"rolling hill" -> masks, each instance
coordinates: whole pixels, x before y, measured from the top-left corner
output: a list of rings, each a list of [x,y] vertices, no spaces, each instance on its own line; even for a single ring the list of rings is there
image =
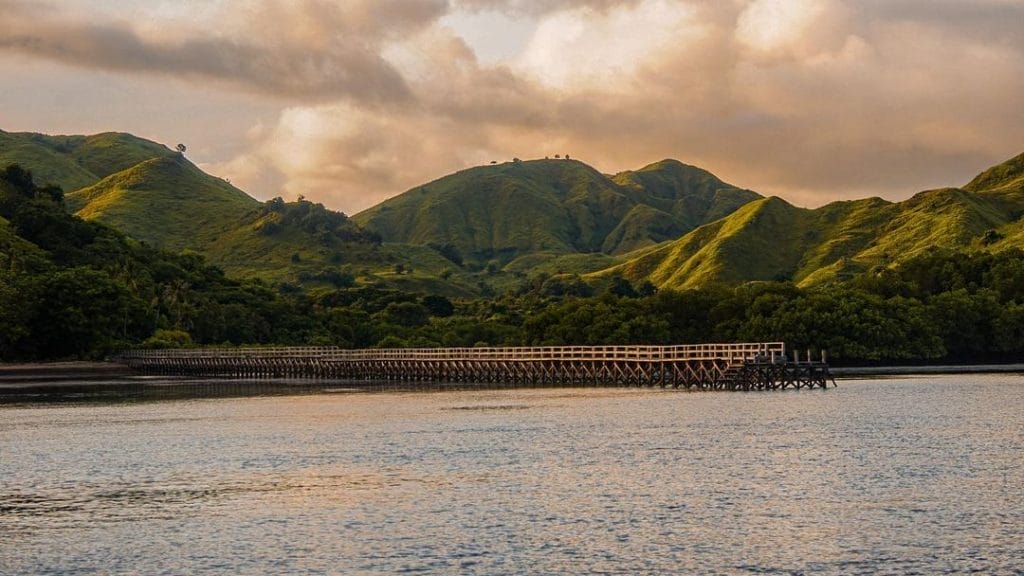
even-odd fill
[[[574,159],[518,161],[467,169],[414,188],[351,218],[310,202],[257,201],[225,180],[206,174],[181,154],[157,143],[117,132],[82,137],[0,132],[0,167],[14,162],[33,171],[38,182],[63,187],[68,208],[82,217],[108,224],[139,240],[167,249],[196,251],[231,274],[312,285],[352,281],[351,277],[414,291],[466,296],[512,287],[536,272],[583,274],[598,280],[619,274],[635,282],[650,281],[660,287],[685,288],[711,284],[780,279],[806,285],[843,280],[873,267],[891,265],[935,247],[997,251],[1024,244],[1024,154],[990,168],[960,188],[929,190],[897,203],[877,198],[838,202],[811,210],[729,185],[705,170],[670,159],[610,176]],[[8,253],[17,250],[1,224],[0,235]]]
[[[18,163],[31,170],[40,185],[57,185],[67,192],[90,186],[110,175],[152,158],[171,157],[177,154],[165,146],[124,133],[105,133],[89,136],[53,136],[31,133],[10,133],[0,130],[0,166]]]
[[[68,209],[86,220],[95,220],[118,229],[137,240],[174,251],[189,250],[203,254],[212,263],[237,276],[256,276],[275,281],[329,282],[341,265],[355,263],[377,269],[390,269],[399,258],[381,252],[378,238],[360,229],[344,215],[309,202],[258,201],[222,179],[206,174],[180,154],[162,145],[127,134],[107,133],[90,136],[48,136],[39,134],[0,132],[0,167],[15,163],[32,171],[39,184],[61,186]]]
[[[598,277],[619,274],[633,281],[649,281],[659,287],[686,288],[713,283],[734,283],[759,280],[783,280],[805,285],[841,280],[875,266],[888,266],[935,247],[994,250],[1024,244],[1024,162],[1024,154],[988,170],[962,188],[947,188],[922,192],[905,201],[893,203],[877,198],[833,203],[814,210],[795,207],[776,197],[753,201],[725,218],[701,227],[676,240],[594,274]]]
[[[626,172],[610,177],[577,160],[545,159],[471,168],[415,188],[354,216],[356,221],[389,242],[434,246],[473,266],[491,262],[522,269],[516,260],[527,257],[532,264],[565,255],[584,254],[617,255],[675,238],[699,225],[729,213],[760,195],[724,183],[706,171],[668,159],[634,172]]]
[[[114,173],[91,186],[66,194],[68,208],[84,219],[99,221],[119,229],[132,237],[172,250],[192,249],[201,250],[227,228],[233,226],[261,203],[222,180],[207,175],[181,156],[151,158]]]

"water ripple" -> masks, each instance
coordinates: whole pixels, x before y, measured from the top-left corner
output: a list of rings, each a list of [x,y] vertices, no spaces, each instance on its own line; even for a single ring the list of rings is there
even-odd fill
[[[846,382],[836,390],[768,395],[684,394],[637,390],[525,390],[230,398],[149,403],[88,402],[0,408],[0,574],[55,573],[527,574],[568,573],[623,574],[1021,574],[1024,555],[1024,379],[1020,376],[958,376]]]

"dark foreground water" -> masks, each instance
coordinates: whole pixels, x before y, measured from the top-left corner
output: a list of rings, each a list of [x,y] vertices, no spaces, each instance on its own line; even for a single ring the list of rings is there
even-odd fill
[[[669,391],[560,389],[477,392],[377,393],[148,401],[130,398],[0,406],[0,574],[244,574],[545,573],[842,574],[1024,574],[1024,376],[957,376],[840,382],[838,390],[764,393],[690,393]]]

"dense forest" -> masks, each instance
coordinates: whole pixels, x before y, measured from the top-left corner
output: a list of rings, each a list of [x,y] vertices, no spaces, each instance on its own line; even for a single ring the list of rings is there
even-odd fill
[[[307,344],[364,347],[723,342],[727,341],[785,341],[792,349],[828,349],[831,358],[842,362],[1001,359],[1024,353],[1024,252],[1013,248],[996,254],[933,250],[892,268],[876,268],[849,281],[804,289],[789,283],[758,282],[677,291],[656,289],[648,283],[636,286],[618,276],[589,283],[577,276],[537,274],[517,290],[486,299],[451,300],[443,296],[414,294],[356,281],[343,275],[329,288],[303,288],[287,283],[272,285],[256,280],[234,281],[193,253],[172,254],[135,241],[109,227],[68,214],[60,188],[36,186],[28,172],[12,165],[0,173],[0,361],[23,361],[103,357],[125,347],[266,344]]]

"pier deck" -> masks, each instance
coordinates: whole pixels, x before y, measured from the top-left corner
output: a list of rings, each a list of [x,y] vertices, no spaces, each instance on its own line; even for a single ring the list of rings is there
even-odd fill
[[[668,346],[587,346],[384,349],[350,350],[328,347],[228,348],[125,351],[117,360],[140,372],[173,375],[258,378],[302,378],[370,382],[439,383],[490,385],[495,387],[566,386],[641,386],[707,390],[777,390],[791,388],[825,388],[833,381],[823,354],[820,360],[788,358],[784,343],[747,343]]]

